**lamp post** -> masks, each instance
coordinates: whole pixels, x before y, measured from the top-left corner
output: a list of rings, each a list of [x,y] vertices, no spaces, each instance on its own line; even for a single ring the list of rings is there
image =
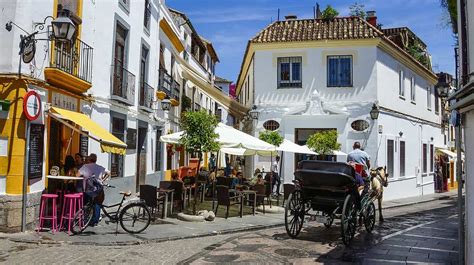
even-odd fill
[[[370,116],[372,120],[377,120],[379,116],[380,110],[377,104],[375,103],[374,103],[370,111]]]
[[[35,55],[36,49],[36,42],[39,40],[43,40],[48,41],[52,40],[63,41],[71,41],[73,40],[76,27],[70,18],[68,17],[69,11],[64,10],[56,20],[53,16],[48,16],[44,18],[43,22],[38,23],[34,23],[34,32],[30,33],[25,30],[12,21],[7,22],[5,26],[6,30],[10,32],[14,26],[18,28],[27,35],[20,35],[20,45],[19,43],[20,50],[19,54],[21,59],[25,63],[30,63],[33,59]],[[49,31],[45,32],[48,33],[47,38],[43,39],[37,39],[34,37],[38,34],[45,33],[39,31],[44,29],[48,19],[52,19],[51,24],[53,30],[52,35]],[[21,77],[21,60],[19,64],[18,74]]]

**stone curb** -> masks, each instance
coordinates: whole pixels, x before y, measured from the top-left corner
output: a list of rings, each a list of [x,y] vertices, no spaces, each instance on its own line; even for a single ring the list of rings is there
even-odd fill
[[[13,242],[18,243],[36,244],[53,245],[72,245],[107,246],[123,246],[140,245],[152,243],[159,243],[169,241],[174,241],[178,240],[204,237],[244,232],[260,230],[284,226],[284,222],[270,225],[258,225],[246,227],[242,227],[230,229],[226,229],[218,231],[213,231],[204,233],[188,235],[184,236],[175,236],[152,239],[145,239],[132,241],[110,242],[106,242],[102,243],[98,242],[84,242],[64,241],[60,241],[44,240],[40,239],[36,240],[19,238],[9,238],[5,237],[0,239],[7,239]]]
[[[449,198],[453,198],[457,197],[457,194],[453,195],[449,195],[437,197],[435,197],[428,199],[420,201],[416,201],[410,202],[394,205],[388,206],[382,206],[382,209],[390,209],[402,207],[419,204],[425,203],[433,201],[442,200]],[[376,202],[375,200],[374,203]],[[383,205],[383,201],[382,204]]]

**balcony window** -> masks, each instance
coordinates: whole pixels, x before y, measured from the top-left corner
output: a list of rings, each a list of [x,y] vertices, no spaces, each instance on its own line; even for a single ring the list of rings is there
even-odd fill
[[[116,113],[111,112],[112,130],[112,134],[122,141],[124,141],[125,137],[126,119],[126,118],[119,114],[114,114]],[[111,177],[123,177],[124,175],[124,157],[123,155],[115,154],[111,154]]]
[[[434,95],[434,105],[435,103],[434,109],[435,107],[435,113],[438,114],[439,114],[440,103],[438,94],[435,88]]]
[[[399,70],[398,86],[399,88],[399,96],[403,98],[405,97],[405,93],[404,78],[404,74],[403,70]]]
[[[432,106],[431,105],[432,101],[431,103],[431,92],[432,88],[428,86],[426,90],[427,92],[427,106],[428,110],[431,110]]]
[[[352,72],[352,55],[345,55],[343,56],[327,56],[327,87],[353,87]]]
[[[144,27],[148,30],[150,29],[151,11],[151,7],[150,0],[145,0],[144,17]]]
[[[278,57],[278,88],[302,88],[302,77],[301,73],[302,71],[302,57]]]
[[[410,80],[410,96],[412,103],[415,103],[416,101],[416,96],[415,92],[416,94],[415,78],[413,75]]]
[[[389,139],[388,141],[387,139],[387,168],[388,172],[392,172],[392,176],[393,175],[394,165],[394,140]]]
[[[114,57],[112,69],[112,97],[130,105],[134,105],[135,81],[135,76],[126,69],[127,47],[128,30],[127,30],[119,24],[117,24],[116,29],[115,41],[114,48]]]

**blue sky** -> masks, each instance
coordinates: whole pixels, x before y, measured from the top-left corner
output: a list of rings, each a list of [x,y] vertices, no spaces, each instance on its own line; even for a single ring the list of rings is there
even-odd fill
[[[295,14],[300,18],[310,18],[314,15],[312,8],[317,1],[301,0],[166,0],[167,5],[187,14],[197,31],[204,37],[212,41],[220,59],[216,70],[218,75],[227,79],[235,81],[239,73],[240,66],[247,42],[251,38],[270,23],[277,18],[277,11],[280,7],[280,19],[289,14]],[[450,28],[445,27],[446,15],[439,5],[440,0],[368,0],[356,2],[365,5],[365,10],[376,10],[378,19],[378,23],[382,23],[384,28],[407,26],[426,43],[432,56],[434,72],[442,71],[454,74],[454,55],[453,46],[454,42]],[[356,1],[319,1],[322,10],[330,3],[343,16],[349,14],[349,6]]]

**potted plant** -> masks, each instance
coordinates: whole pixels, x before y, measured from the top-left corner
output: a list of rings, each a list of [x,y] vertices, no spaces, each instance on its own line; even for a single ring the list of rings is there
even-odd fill
[[[338,135],[336,130],[327,130],[325,131],[321,131],[314,134],[309,137],[307,141],[307,146],[319,155],[319,159],[324,160],[329,158],[329,155],[333,155],[333,151],[340,150],[341,144],[337,142],[337,137]]]
[[[166,95],[167,94],[163,91],[158,90],[156,93],[156,97],[160,100],[161,100],[165,99]]]
[[[199,167],[202,161],[203,153],[212,152],[217,152],[221,146],[217,143],[218,134],[214,132],[218,122],[215,116],[210,114],[204,110],[199,111],[189,112],[183,112],[180,124],[183,130],[183,134],[179,142],[186,150],[188,152],[197,154],[199,159],[197,171],[199,173]],[[196,215],[196,210],[197,196],[194,196],[195,198],[193,206],[193,211]]]

